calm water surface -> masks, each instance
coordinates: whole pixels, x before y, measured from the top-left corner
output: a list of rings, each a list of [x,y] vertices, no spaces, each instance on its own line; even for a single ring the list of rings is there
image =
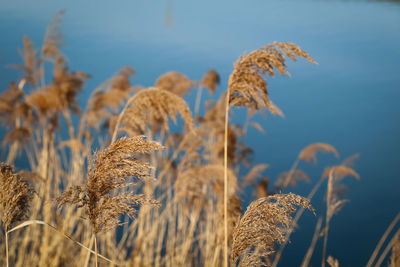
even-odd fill
[[[355,153],[361,153],[355,167],[362,177],[360,182],[349,179],[347,197],[351,200],[333,220],[329,235],[328,254],[338,258],[341,266],[364,266],[384,230],[400,209],[400,178],[398,174],[400,143],[400,120],[399,116],[400,82],[399,66],[400,52],[400,2],[336,1],[275,1],[262,0],[240,1],[178,1],[174,0],[156,1],[118,1],[117,5],[107,1],[97,1],[90,4],[73,1],[8,1],[0,0],[0,89],[6,89],[9,81],[18,79],[20,73],[4,66],[20,62],[16,47],[22,47],[22,36],[27,33],[37,46],[41,44],[47,24],[55,13],[62,8],[67,9],[63,24],[66,45],[63,50],[68,57],[71,69],[82,70],[94,76],[87,84],[80,100],[83,105],[94,88],[124,65],[131,65],[138,71],[133,83],[149,86],[162,74],[171,70],[182,72],[192,79],[200,79],[207,69],[216,68],[221,75],[222,82],[218,96],[225,88],[234,63],[241,54],[275,41],[290,41],[299,45],[318,61],[318,66],[302,62],[288,63],[292,77],[268,79],[271,98],[285,113],[286,118],[256,117],[268,132],[264,135],[251,128],[247,143],[255,149],[254,163],[267,163],[272,166],[265,173],[274,180],[283,171],[288,170],[302,147],[314,142],[327,142],[336,147],[341,155],[339,160],[324,155],[317,166],[299,166],[307,171],[314,181],[318,179],[325,164],[336,164],[342,159]],[[294,235],[283,256],[282,266],[298,266],[309,245],[316,219],[308,213],[300,223],[300,228]],[[312,262],[313,266],[320,266],[321,247],[319,243]],[[310,191],[311,185],[302,185],[292,191],[305,195]],[[323,212],[322,195],[318,195],[313,202],[316,209]],[[235,110],[233,120],[238,122],[244,118],[242,112]],[[188,96],[189,103],[194,104],[194,96]]]

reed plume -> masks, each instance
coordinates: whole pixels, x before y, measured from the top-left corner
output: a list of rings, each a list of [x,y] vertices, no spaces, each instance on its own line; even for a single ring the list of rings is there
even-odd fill
[[[259,165],[255,165],[247,174],[244,178],[242,184],[242,186],[253,185],[255,185],[254,184],[258,177],[260,177],[263,171],[267,169],[270,166],[267,164],[257,164]]]
[[[333,146],[326,143],[313,143],[305,148],[301,151],[298,157],[300,160],[304,160],[308,163],[310,163],[312,159],[315,162],[313,163],[317,163],[317,158],[316,156],[317,152],[329,152],[333,153],[336,157],[339,157],[339,155],[335,148]]]
[[[60,48],[63,44],[63,34],[61,28],[62,17],[66,11],[64,10],[60,10],[54,15],[47,28],[46,31],[42,47],[41,52],[43,59],[41,60],[46,60],[53,61],[60,57],[64,57],[63,53],[61,52]]]
[[[283,173],[277,180],[274,186],[283,189],[284,189],[290,185],[296,186],[296,179],[302,180],[307,182],[309,180],[306,176],[304,172],[296,169],[301,160],[305,161],[310,164],[312,160],[315,163],[317,163],[317,152],[329,152],[333,153],[337,157],[339,157],[339,153],[337,151],[332,145],[325,143],[313,143],[302,149],[293,164],[291,168],[288,172]]]
[[[2,217],[3,224],[6,230],[10,228],[13,224],[17,222],[25,219],[28,215],[30,204],[33,198],[34,190],[20,175],[15,172],[12,166],[0,162],[0,198]]]
[[[35,192],[33,188],[24,181],[21,176],[15,173],[13,167],[7,164],[0,163],[0,206],[1,216],[5,232],[6,250],[6,261],[7,267],[9,266],[8,245],[8,231],[13,224],[19,221],[23,220],[28,217],[29,208]]]
[[[297,169],[293,171],[289,171],[281,173],[275,184],[276,187],[281,187],[283,188],[289,186],[296,187],[297,182],[299,181],[303,181],[309,183],[310,183],[310,179],[306,173],[303,170]]]
[[[225,126],[224,167],[228,168],[228,124],[229,106],[245,106],[252,110],[256,110],[264,108],[269,110],[273,114],[279,114],[279,108],[270,101],[267,88],[267,83],[264,77],[267,73],[273,78],[275,71],[284,76],[289,74],[286,68],[286,62],[285,55],[295,61],[299,57],[306,58],[309,62],[316,63],[313,59],[296,45],[292,43],[279,43],[275,42],[271,44],[260,48],[252,52],[248,55],[241,56],[234,66],[234,69],[228,80],[228,91],[226,96],[225,117]],[[228,267],[228,256],[227,221],[225,221],[225,237],[224,256],[225,254],[224,266]],[[227,202],[228,182],[227,175],[225,172],[225,180],[224,185],[225,189],[224,208],[225,215],[227,212]]]
[[[253,266],[265,265],[270,263],[270,258],[275,251],[275,245],[283,243],[286,239],[287,234],[293,226],[293,221],[290,215],[296,211],[296,206],[304,207],[314,212],[314,210],[307,199],[297,195],[291,193],[287,194],[278,194],[261,198],[251,203],[242,217],[233,234],[233,238],[231,258],[231,265],[234,267],[239,259],[239,266],[247,266],[248,263],[257,264]]]
[[[191,81],[187,76],[181,73],[173,71],[170,71],[160,76],[157,80],[155,84],[155,87],[166,90],[179,96],[182,97],[187,93],[189,92],[191,87],[195,86],[195,82]]]
[[[123,110],[119,116],[117,121],[112,140],[115,140],[120,126],[123,126],[122,130],[126,132],[131,136],[145,134],[149,129],[152,134],[154,134],[159,131],[166,133],[169,131],[168,118],[171,118],[176,124],[177,114],[180,114],[189,129],[193,129],[193,121],[190,109],[185,101],[177,95],[166,90],[150,87],[139,92],[129,99]]]
[[[255,189],[255,195],[257,199],[263,197],[265,197],[269,195],[272,195],[273,193],[269,191],[269,185],[270,181],[268,177],[263,177],[262,180],[260,180]]]
[[[135,184],[127,182],[128,177],[133,177],[136,179],[143,180],[149,177],[149,173],[151,166],[145,162],[141,162],[136,158],[141,154],[148,154],[153,150],[164,149],[158,143],[145,140],[143,136],[128,138],[121,138],[109,147],[101,151],[95,152],[92,158],[89,162],[87,177],[87,182],[82,186],[74,186],[69,188],[60,196],[56,199],[59,208],[68,203],[75,204],[79,207],[83,207],[92,225],[94,234],[112,229],[119,224],[119,215],[124,214],[134,216],[136,205],[146,203],[157,204],[157,202],[142,195],[135,195],[131,193],[126,193],[115,195],[112,193],[118,190]]]
[[[30,41],[29,37],[25,35],[23,38],[23,50],[18,49],[18,51],[23,60],[23,64],[15,64],[11,65],[11,67],[19,69],[24,73],[23,79],[25,79],[28,85],[38,86],[41,75],[40,65],[40,61],[37,57],[37,53],[38,51],[34,48],[34,44]]]
[[[345,165],[341,165],[337,166],[329,167],[329,176],[326,195],[326,210],[325,229],[323,230],[324,234],[324,240],[322,260],[322,266],[325,267],[326,252],[328,235],[330,222],[334,214],[340,211],[340,210],[347,201],[347,200],[339,198],[342,194],[341,186],[340,181],[347,176],[351,176],[359,180],[360,178],[359,174],[351,168]]]
[[[98,129],[101,124],[109,127],[111,134],[114,130],[114,127],[112,127],[113,121],[118,115],[121,107],[130,96],[130,94],[141,89],[141,86],[131,86],[130,78],[135,75],[135,70],[129,66],[125,66],[118,71],[115,75],[97,87],[91,95],[88,102],[82,122],[86,124],[90,128]]]
[[[202,78],[200,82],[200,87],[202,87],[206,88],[212,93],[214,93],[220,82],[220,78],[218,72],[212,69],[208,71],[207,71],[205,75]]]
[[[194,112],[195,116],[197,116],[199,112],[201,100],[202,90],[204,88],[208,88],[209,92],[213,94],[218,86],[220,82],[220,78],[218,73],[215,70],[211,69],[212,70],[207,71],[205,75],[202,78],[199,84],[195,103]]]

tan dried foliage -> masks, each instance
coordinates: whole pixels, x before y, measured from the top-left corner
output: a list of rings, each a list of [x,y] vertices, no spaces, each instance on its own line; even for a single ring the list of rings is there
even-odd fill
[[[6,134],[3,140],[3,144],[8,144],[17,143],[22,145],[26,145],[29,141],[31,137],[31,132],[29,128],[24,128],[20,127],[12,130]]]
[[[134,91],[138,88],[135,88],[131,87],[130,78],[136,74],[136,72],[134,68],[130,66],[126,66],[119,70],[112,78],[110,82],[110,88],[114,90],[127,91]]]
[[[210,195],[213,195],[215,199],[223,200],[224,182],[224,167],[221,165],[197,165],[183,172],[179,173],[175,185],[174,185],[176,194],[180,199],[185,200],[191,205],[196,201],[203,203]],[[237,185],[237,179],[235,174],[232,170],[228,169],[228,178],[229,182],[228,195],[233,197],[236,193],[238,188]]]
[[[332,145],[325,143],[314,143],[304,148],[300,153],[298,158],[305,161],[309,163],[310,163],[312,159],[315,163],[317,163],[317,158],[316,156],[317,152],[329,152],[333,153],[336,157],[340,157],[337,151]]]
[[[235,64],[234,69],[229,78],[228,85],[230,92],[229,101],[230,105],[237,106],[247,106],[253,109],[268,108],[271,112],[279,114],[279,109],[270,102],[267,87],[267,83],[264,77],[267,73],[273,78],[275,71],[284,76],[289,74],[286,68],[286,62],[285,55],[293,60],[296,60],[298,56],[304,58],[311,62],[315,63],[315,61],[305,52],[296,45],[292,43],[279,43],[275,42],[260,48],[250,53],[250,54],[241,56]]]
[[[42,52],[44,59],[52,61],[52,59],[60,57],[64,57],[63,53],[60,50],[60,48],[63,44],[63,36],[61,28],[62,17],[66,10],[61,10],[54,15],[47,28],[42,48]]]
[[[259,123],[255,122],[250,122],[249,125],[255,128],[262,133],[265,133],[265,130],[264,129]]]
[[[231,257],[231,265],[236,266],[237,261],[243,259],[247,262],[268,262],[270,257],[275,251],[275,244],[281,244],[286,241],[286,237],[288,233],[293,227],[293,220],[291,216],[296,210],[296,206],[304,207],[314,212],[314,210],[307,199],[297,195],[290,193],[288,194],[278,194],[261,198],[251,203],[242,217],[233,234],[233,239]]]
[[[306,173],[302,170],[301,169],[297,169],[291,172],[289,171],[281,173],[275,184],[278,188],[279,187],[284,185],[286,181],[289,181],[288,185],[293,186],[291,187],[296,187],[298,181],[303,181],[307,183],[310,183],[310,179]],[[290,175],[290,179],[289,177]]]
[[[241,186],[254,185],[256,181],[261,175],[269,166],[268,164],[257,164],[259,165],[255,165],[247,174],[244,178]]]
[[[399,267],[400,265],[400,235],[397,235],[397,236],[392,247],[392,251],[390,259],[390,267]]]
[[[33,188],[27,184],[27,182],[23,179],[21,175],[15,173],[13,167],[4,163],[0,163],[0,199],[1,215],[4,226],[6,230],[9,230],[10,226],[19,221],[23,220],[27,218],[30,206],[30,202],[33,200],[33,195],[35,192]]]
[[[111,126],[110,120],[114,117],[126,100],[130,97],[129,93],[138,91],[142,88],[139,86],[132,86],[130,80],[131,76],[135,75],[135,70],[129,66],[125,66],[118,71],[114,76],[96,88],[89,99],[86,110],[84,120],[88,122],[89,127],[93,127],[97,129],[105,119],[107,126]],[[110,127],[111,133],[114,129]]]
[[[327,262],[330,266],[331,267],[339,267],[339,261],[331,256],[328,256],[327,261]]]
[[[187,103],[182,98],[175,94],[159,88],[150,87],[139,92],[132,97],[127,104],[126,110],[121,120],[123,130],[132,136],[146,133],[147,126],[151,129],[153,133],[160,131],[167,132],[169,131],[168,118],[171,118],[176,124],[176,119],[178,114],[182,117],[186,126],[193,130],[193,124],[194,124],[191,113]]]
[[[258,199],[264,197],[273,194],[269,192],[269,179],[268,177],[264,177],[258,184],[255,191],[257,200]]]
[[[96,152],[93,157],[89,162],[87,177],[87,182],[82,186],[74,186],[69,188],[60,196],[56,199],[59,208],[68,203],[75,204],[79,207],[83,207],[87,216],[91,223],[94,233],[104,232],[111,229],[119,224],[119,215],[126,214],[131,217],[135,214],[137,206],[141,204],[148,204],[157,205],[158,202],[143,195],[137,195],[127,192],[118,192],[118,190],[134,185],[134,182],[128,182],[128,178],[132,177],[137,180],[144,180],[149,177],[151,166],[146,161],[138,159],[141,155],[148,154],[154,150],[165,148],[158,143],[145,140],[143,136],[128,138],[122,138],[118,140],[109,147],[101,151]]]
[[[39,69],[40,60],[37,57],[37,51],[34,47],[33,43],[29,40],[28,36],[25,35],[23,38],[23,46],[24,46],[23,50],[18,49],[18,51],[23,60],[23,64],[15,64],[11,65],[11,67],[19,69],[23,71],[24,72],[24,76],[23,77],[29,85],[34,85],[34,86],[38,85],[38,82],[41,75],[41,71]]]
[[[183,96],[187,93],[189,92],[191,87],[195,86],[195,82],[191,81],[187,76],[178,72],[172,71],[170,71],[160,76],[157,80],[155,84],[155,87],[166,90],[175,94],[182,97]]]
[[[15,123],[16,115],[16,109],[18,109],[18,105],[21,101],[23,97],[23,93],[17,86],[14,82],[10,82],[9,87],[7,90],[3,91],[1,95],[0,96],[0,119],[5,125],[10,126],[14,124]]]
[[[207,71],[205,75],[203,76],[201,81],[200,82],[200,86],[203,87],[207,88],[209,91],[209,92],[214,93],[218,86],[220,82],[220,78],[219,75],[214,69]]]
[[[54,66],[54,78],[48,86],[35,91],[26,97],[26,103],[30,106],[35,108],[39,112],[40,116],[46,117],[50,116],[59,111],[67,110],[71,110],[75,113],[79,113],[80,109],[76,102],[78,93],[82,90],[85,80],[90,76],[82,72],[68,72],[68,67],[66,67],[62,58],[58,58]]]
[[[328,175],[329,176],[326,196],[327,200],[327,222],[329,222],[333,216],[335,214],[340,211],[343,205],[348,201],[340,198],[343,194],[344,186],[339,182],[346,177],[351,176],[359,180],[360,178],[359,174],[353,170],[353,169],[343,165],[338,165],[340,166],[335,166],[330,168]]]

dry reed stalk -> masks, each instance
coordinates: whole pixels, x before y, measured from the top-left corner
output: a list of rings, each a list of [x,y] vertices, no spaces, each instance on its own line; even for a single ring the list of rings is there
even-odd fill
[[[320,232],[323,220],[323,218],[324,217],[320,216],[317,222],[312,239],[311,243],[308,249],[301,265],[301,267],[308,267],[317,242],[320,236]]]
[[[386,247],[383,251],[376,263],[375,266],[380,267],[383,262],[385,259],[387,255],[390,251],[396,244],[397,248],[395,249],[398,249],[398,240],[400,236],[400,227],[394,234],[392,238],[389,242]]]
[[[240,57],[235,64],[234,69],[229,78],[228,85],[228,91],[226,95],[225,118],[225,132],[224,155],[224,165],[226,170],[228,167],[228,120],[229,106],[246,106],[254,110],[265,108],[269,110],[272,114],[276,114],[280,110],[270,102],[267,89],[267,83],[263,75],[268,73],[270,77],[275,75],[274,69],[284,76],[289,74],[286,68],[286,60],[284,55],[294,60],[300,57],[304,58],[313,63],[316,63],[310,56],[296,45],[292,43],[274,43],[260,48],[252,52],[248,55]],[[224,231],[225,235],[224,250],[224,266],[228,267],[228,240],[227,236],[228,228],[227,218],[225,215],[225,224]],[[226,171],[224,177],[225,194],[224,201],[224,214],[227,214],[228,181]]]
[[[338,191],[339,187],[339,182],[344,178],[348,176],[352,176],[358,180],[360,179],[359,174],[351,168],[344,165],[340,165],[338,166],[334,166],[329,169],[329,176],[327,188],[326,199],[326,214],[325,227],[323,231],[324,233],[324,241],[322,257],[322,264],[321,262],[322,267],[325,267],[326,256],[327,244],[328,235],[330,222],[334,214],[340,211],[340,210],[347,201],[347,200],[340,199],[340,192]]]
[[[390,267],[399,267],[400,265],[400,236],[399,234],[396,238],[392,247],[392,252],[390,260]]]
[[[250,204],[241,219],[233,234],[233,239],[231,259],[231,265],[236,267],[236,263],[239,259],[239,266],[245,266],[244,263],[255,263],[259,266],[270,262],[269,257],[275,252],[275,243],[280,244],[284,242],[287,234],[293,226],[293,221],[290,215],[296,211],[296,206],[304,207],[314,212],[308,200],[295,194],[278,194],[258,199]]]
[[[367,267],[371,267],[375,260],[384,243],[393,229],[400,220],[400,213],[398,213],[387,228],[379,241],[370,258],[366,266]]]

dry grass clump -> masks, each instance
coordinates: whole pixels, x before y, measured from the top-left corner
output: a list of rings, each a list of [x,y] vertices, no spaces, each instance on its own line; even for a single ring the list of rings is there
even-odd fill
[[[289,194],[279,194],[258,199],[250,204],[245,212],[233,234],[233,238],[231,258],[231,265],[234,267],[239,259],[239,266],[248,266],[247,264],[251,263],[257,266],[270,264],[270,257],[275,251],[275,245],[283,243],[286,239],[286,235],[293,226],[293,221],[290,215],[296,211],[296,206],[304,207],[314,212],[314,210],[307,199],[291,193]]]
[[[149,154],[152,150],[156,150],[164,148],[160,144],[153,142],[146,141],[141,135],[140,137],[124,138],[120,139],[105,150],[95,153],[89,163],[87,178],[87,183],[83,186],[74,186],[69,188],[60,196],[56,199],[59,208],[68,203],[75,204],[79,207],[83,207],[92,225],[94,234],[111,229],[119,224],[119,215],[126,214],[132,217],[135,213],[136,205],[146,203],[157,204],[157,202],[142,195],[135,195],[131,193],[124,193],[113,195],[112,192],[135,184],[133,183],[127,183],[127,178],[132,177],[143,180],[148,178],[151,167],[148,163],[138,161],[137,154]]]
[[[15,223],[22,220],[27,219],[31,201],[33,198],[34,190],[20,175],[16,174],[11,166],[0,162],[0,198],[2,218],[3,224],[6,231]]]
[[[224,169],[222,165],[198,165],[200,166],[195,166],[183,172],[178,174],[176,183],[175,184],[175,192],[179,198],[187,198],[189,204],[199,200],[203,204],[208,198],[212,197],[222,202],[223,198],[223,191],[224,186],[223,182]],[[236,174],[232,170],[228,170],[228,178],[230,182],[229,196],[233,196],[237,193],[238,187]]]
[[[299,182],[311,180],[303,170],[296,168],[303,161],[317,163],[318,152],[338,153],[334,147],[325,143],[312,144],[301,150],[289,171],[282,173],[271,191],[269,178],[263,174],[269,165],[262,163],[251,167],[253,150],[245,144],[248,127],[252,126],[263,132],[263,126],[250,120],[257,110],[283,116],[283,112],[270,100],[264,75],[288,75],[286,57],[295,60],[300,57],[315,63],[308,54],[292,43],[272,43],[239,58],[228,81],[228,91],[222,93],[218,101],[205,101],[204,110],[200,115],[201,91],[206,88],[214,94],[221,80],[216,70],[208,70],[200,81],[191,81],[186,75],[176,72],[168,72],[158,78],[154,87],[146,88],[130,83],[135,70],[127,65],[93,91],[83,112],[77,104],[78,96],[89,76],[82,72],[69,70],[62,50],[61,11],[54,17],[47,30],[42,47],[36,50],[28,37],[23,37],[22,65],[13,65],[23,71],[23,78],[17,83],[13,83],[0,95],[0,118],[8,131],[3,140],[8,163],[14,162],[20,150],[27,156],[32,172],[15,173],[9,165],[1,164],[0,198],[2,218],[7,242],[0,242],[0,250],[12,251],[9,258],[17,266],[89,266],[92,252],[101,257],[112,265],[133,266],[229,266],[229,256],[231,266],[277,266],[281,254],[305,209],[314,211],[310,204],[311,199],[324,182],[328,183],[326,196],[327,213],[319,217],[311,245],[302,264],[308,265],[321,232],[324,236],[323,263],[338,266],[338,261],[326,256],[326,245],[330,221],[346,201],[342,197],[342,179],[347,176],[359,177],[353,168],[354,157],[347,159],[340,165],[327,168],[306,198],[293,194],[276,194]],[[243,125],[229,123],[230,106],[247,106],[247,117]],[[398,229],[378,260],[380,264],[392,249],[392,265],[397,265],[398,253]],[[194,110],[195,120],[188,104],[183,98],[194,86],[198,87]],[[382,245],[400,219],[399,214],[385,233],[372,257],[374,261]],[[242,217],[242,198],[251,189],[256,200],[251,203]],[[33,190],[22,180],[34,180],[40,198],[32,198]],[[8,250],[8,233],[27,226],[26,230],[15,232]],[[56,212],[56,207],[46,204],[55,197],[62,214]],[[9,230],[12,224],[25,218],[29,220]],[[122,223],[123,215],[136,218]],[[0,259],[0,265],[8,261],[8,255]],[[68,129],[69,136],[62,135],[64,128]],[[52,229],[61,234],[53,237]],[[35,223],[45,227],[29,227]],[[321,231],[323,217],[326,227]],[[32,212],[27,213],[31,200]],[[47,66],[53,66],[52,71],[47,72]],[[178,127],[170,127],[173,121]],[[101,233],[101,242],[96,242]]]

